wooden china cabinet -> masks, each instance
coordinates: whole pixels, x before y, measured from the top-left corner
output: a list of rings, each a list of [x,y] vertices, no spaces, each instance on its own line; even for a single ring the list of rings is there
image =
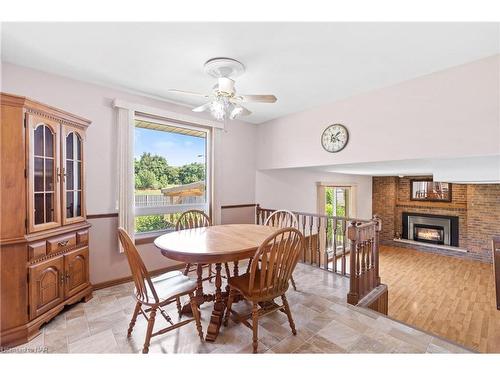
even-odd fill
[[[85,164],[85,132],[91,121],[61,110],[23,97],[1,93],[0,152],[0,305],[0,346],[9,347],[24,343],[39,333],[40,326],[58,314],[65,306],[82,300],[86,301],[92,297],[92,287],[89,280],[89,224],[86,220],[84,172]]]

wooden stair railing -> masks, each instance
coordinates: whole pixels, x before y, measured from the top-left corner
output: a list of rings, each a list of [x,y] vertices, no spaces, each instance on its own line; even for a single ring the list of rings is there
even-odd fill
[[[367,307],[387,315],[388,311],[388,291],[387,286],[381,283],[379,271],[379,235],[381,228],[381,221],[376,215],[372,221],[363,223],[352,220],[348,228],[348,235],[351,246],[350,263],[350,289],[347,298],[349,304]]]
[[[350,289],[347,300],[351,304],[370,308],[379,312],[386,314],[388,309],[387,286],[380,283],[379,268],[379,233],[382,225],[380,218],[375,217],[371,220],[354,219],[333,216],[292,211],[297,217],[296,228],[302,233],[305,239],[304,250],[299,258],[299,262],[315,266],[350,278]],[[256,224],[264,224],[267,219],[276,209],[262,208],[257,203],[256,208]]]
[[[348,265],[349,259],[350,245],[347,236],[347,229],[350,219],[343,217],[331,216],[320,214],[315,214],[292,211],[298,220],[295,226],[304,236],[306,241],[304,250],[301,255],[299,261],[306,264],[313,265],[338,274],[345,276],[349,275],[349,269]],[[261,208],[257,203],[256,208],[256,224],[264,224],[268,217],[277,210],[266,208]],[[355,219],[360,222],[370,222],[366,220]]]
[[[494,236],[492,240],[493,262],[493,266],[494,278],[496,294],[496,302],[497,310],[500,310],[500,236]]]

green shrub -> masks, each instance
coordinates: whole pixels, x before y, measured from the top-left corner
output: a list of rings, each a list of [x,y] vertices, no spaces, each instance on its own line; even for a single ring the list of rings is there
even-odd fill
[[[167,224],[164,219],[163,215],[151,215],[147,216],[142,216],[136,217],[135,222],[135,229],[136,233],[155,231],[165,229],[167,229]]]
[[[181,214],[182,213],[172,213],[174,214],[156,215],[139,216],[135,218],[135,232],[140,233],[156,231],[171,229],[174,229],[177,221]]]

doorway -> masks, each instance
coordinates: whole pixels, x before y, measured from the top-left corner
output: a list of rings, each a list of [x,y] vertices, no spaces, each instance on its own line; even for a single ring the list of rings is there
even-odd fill
[[[344,186],[325,186],[325,204],[323,213],[329,216],[345,217],[349,217],[351,212],[350,208],[351,192],[351,188]]]

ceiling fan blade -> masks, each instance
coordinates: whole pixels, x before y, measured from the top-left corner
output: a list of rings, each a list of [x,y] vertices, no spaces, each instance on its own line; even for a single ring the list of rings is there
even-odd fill
[[[238,99],[243,102],[252,102],[269,103],[273,103],[277,101],[277,98],[273,95],[238,95],[237,98]]]
[[[170,89],[167,91],[174,93],[182,94],[187,95],[203,97],[208,98],[209,96],[208,94],[204,94],[190,91],[179,90],[175,89]]]
[[[198,107],[193,108],[192,111],[195,112],[203,112],[209,109],[211,104],[212,103],[208,102]]]

